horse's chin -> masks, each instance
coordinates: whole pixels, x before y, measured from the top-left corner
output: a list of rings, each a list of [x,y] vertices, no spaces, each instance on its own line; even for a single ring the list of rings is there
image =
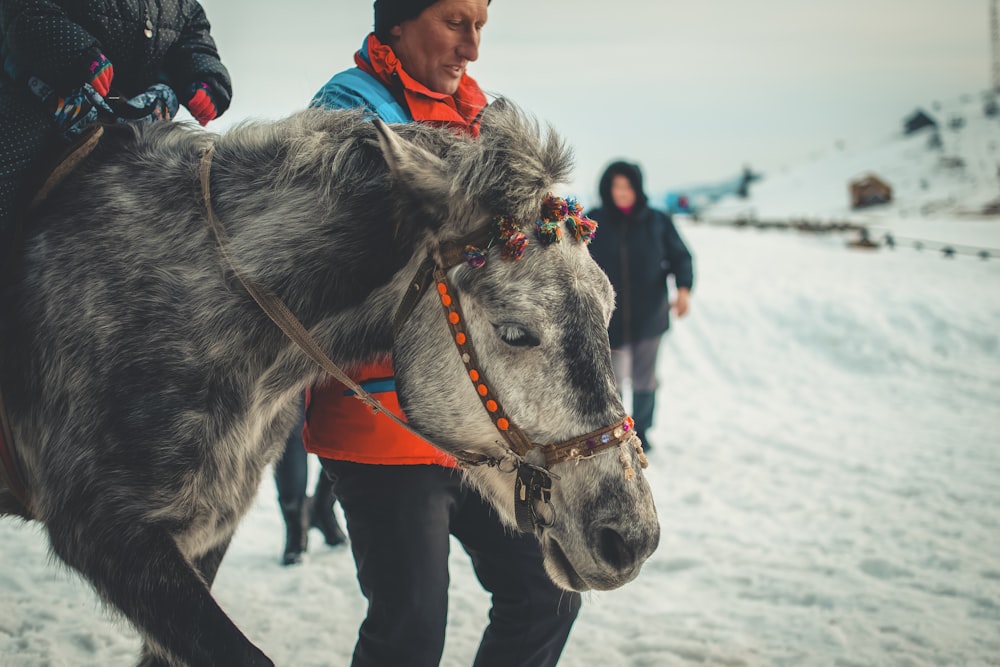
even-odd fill
[[[617,589],[636,578],[639,572],[639,566],[624,568],[611,568],[594,563],[589,567],[574,563],[558,540],[550,533],[544,532],[539,536],[546,572],[556,585],[566,590],[581,592],[592,590],[606,591]]]
[[[592,587],[587,584],[574,567],[557,541],[551,537],[542,537],[541,542],[545,570],[556,585],[566,590],[580,592],[590,591]]]

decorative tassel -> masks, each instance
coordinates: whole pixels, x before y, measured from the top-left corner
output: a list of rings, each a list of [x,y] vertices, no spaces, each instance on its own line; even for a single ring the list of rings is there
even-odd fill
[[[556,220],[543,220],[536,221],[536,235],[540,242],[546,245],[559,242],[562,236],[562,229],[561,222]]]
[[[464,252],[467,263],[473,268],[480,268],[486,263],[486,252],[472,245],[467,245]]]
[[[635,471],[631,464],[631,456],[628,448],[626,442],[622,442],[619,446],[620,450],[620,454],[619,459],[622,464],[624,471],[624,476],[627,482],[634,479],[636,475]]]
[[[644,452],[641,441],[636,435],[633,438],[634,447],[637,453],[640,465],[642,469],[647,469],[649,464],[647,458]]]
[[[504,244],[502,254],[502,259],[509,259],[520,260],[522,257],[528,242],[527,236],[521,232],[517,232],[506,239]]]

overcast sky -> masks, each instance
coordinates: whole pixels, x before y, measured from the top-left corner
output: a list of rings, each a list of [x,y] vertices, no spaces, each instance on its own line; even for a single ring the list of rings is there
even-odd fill
[[[737,174],[745,163],[765,172],[806,159],[842,140],[849,142],[891,134],[915,107],[984,91],[991,85],[988,0],[845,0],[835,3],[804,0],[615,0],[608,2],[573,0],[498,0],[492,3],[479,58],[468,70],[488,92],[505,95],[559,130],[578,155],[575,177],[565,190],[593,204],[597,180],[607,162],[620,156],[642,164],[651,193],[669,187],[722,179]],[[353,64],[351,57],[372,25],[371,0],[290,0],[262,3],[241,0],[202,0],[223,58],[233,75],[235,94],[231,111],[211,127],[221,130],[246,117],[279,118],[305,106],[315,92],[332,74]]]

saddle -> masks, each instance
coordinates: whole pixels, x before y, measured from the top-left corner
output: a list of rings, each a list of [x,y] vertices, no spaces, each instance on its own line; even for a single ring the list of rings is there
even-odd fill
[[[44,162],[39,174],[32,182],[39,184],[19,217],[11,246],[18,247],[26,219],[48,198],[55,189],[97,146],[104,132],[102,125],[95,125],[89,129],[75,142],[49,160]],[[24,482],[15,448],[12,431],[3,397],[3,391],[0,387],[0,514],[15,514],[28,519],[32,518],[30,491]]]

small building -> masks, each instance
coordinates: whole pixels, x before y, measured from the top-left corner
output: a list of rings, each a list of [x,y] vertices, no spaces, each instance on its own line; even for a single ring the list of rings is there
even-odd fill
[[[910,135],[926,127],[932,127],[937,128],[938,124],[933,118],[921,109],[917,109],[914,113],[905,119],[904,124],[904,135]]]
[[[858,209],[870,206],[887,203],[892,200],[892,188],[883,180],[872,173],[850,182],[849,189],[852,209]]]

